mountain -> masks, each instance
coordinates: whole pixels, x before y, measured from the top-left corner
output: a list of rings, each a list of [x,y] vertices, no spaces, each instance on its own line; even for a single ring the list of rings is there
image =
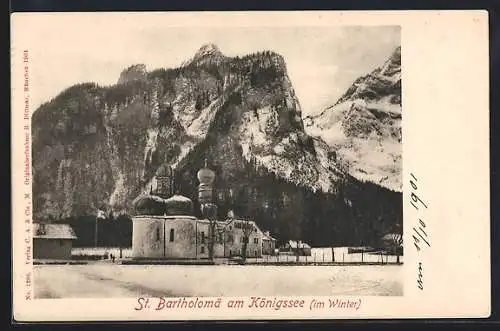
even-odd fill
[[[300,105],[289,78],[283,57],[275,52],[266,51],[239,57],[227,57],[213,44],[202,45],[193,57],[177,68],[147,71],[146,66],[141,64],[132,65],[123,71],[115,85],[104,87],[91,83],[78,84],[65,90],[52,100],[39,107],[32,116],[34,218],[51,220],[74,219],[95,214],[97,209],[106,209],[114,214],[133,215],[132,202],[138,195],[156,189],[156,175],[168,166],[174,169],[176,191],[196,200],[197,181],[196,174],[206,160],[217,175],[215,183],[216,199],[221,217],[231,208],[237,215],[255,219],[262,228],[272,230],[280,239],[303,238],[315,243],[331,243],[333,239],[358,242],[374,235],[372,219],[380,223],[379,229],[388,229],[401,220],[400,194],[356,179],[344,171],[331,147],[319,138],[310,136],[305,130]],[[380,202],[372,206],[374,196]]]
[[[137,65],[133,65],[122,71],[119,78],[117,83],[120,84],[126,84],[124,83],[140,80],[145,81],[147,78],[147,73],[146,66],[143,64],[135,64]]]
[[[218,46],[212,43],[209,43],[204,45],[199,49],[189,63],[208,64],[220,64],[228,59],[223,54],[218,47]]]
[[[335,152],[339,162],[343,164],[349,173],[357,179],[369,181],[396,191],[402,191],[402,146],[401,119],[402,115],[401,98],[401,50],[399,46],[384,64],[369,74],[358,78],[337,102],[316,116],[304,118],[306,132],[314,136],[321,137]]]

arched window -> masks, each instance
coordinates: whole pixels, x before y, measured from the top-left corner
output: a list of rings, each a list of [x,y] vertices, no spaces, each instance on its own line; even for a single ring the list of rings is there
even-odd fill
[[[170,229],[170,242],[173,242],[174,240],[174,229]]]

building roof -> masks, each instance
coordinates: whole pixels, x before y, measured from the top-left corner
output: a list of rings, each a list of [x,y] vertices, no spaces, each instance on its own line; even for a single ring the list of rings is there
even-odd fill
[[[167,199],[165,199],[165,202],[181,202],[190,203],[193,201],[187,197],[183,196],[179,194],[175,194],[173,195]]]
[[[33,223],[33,228],[34,238],[49,239],[77,239],[75,233],[69,224],[49,224]]]
[[[134,199],[132,203],[137,213],[137,214],[150,215],[164,215],[166,207],[165,206],[165,200],[162,198],[155,195],[143,194]]]
[[[389,233],[385,235],[380,239],[385,240],[394,240],[394,238],[398,238],[402,235],[401,234],[393,233]]]
[[[248,224],[248,228],[252,227],[252,229],[256,229],[259,232],[263,233],[261,229],[259,227],[255,221],[238,218],[236,218],[232,220],[233,225],[234,224],[238,223],[241,224]]]
[[[263,233],[263,238],[264,236],[263,240],[267,240],[276,241],[276,239],[270,235],[271,234],[267,231],[266,231],[264,232]]]
[[[293,240],[289,240],[288,243],[291,248],[297,248],[297,243],[298,245],[297,241]],[[302,242],[299,244],[299,248],[311,248],[311,246],[304,242]]]
[[[165,210],[166,215],[193,215],[193,204],[192,200],[187,197],[177,194],[176,194],[164,200]]]

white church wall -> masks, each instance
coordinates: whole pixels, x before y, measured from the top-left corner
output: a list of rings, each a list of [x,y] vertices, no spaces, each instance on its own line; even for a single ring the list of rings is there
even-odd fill
[[[166,252],[165,257],[175,259],[187,259],[196,258],[196,218],[188,216],[174,216],[165,218]],[[172,232],[173,236],[171,239],[171,232]]]
[[[157,217],[139,217],[133,217],[132,254],[132,258],[162,258],[164,254],[163,246],[164,238],[163,218]]]
[[[133,218],[132,258],[159,259],[205,259],[209,257],[210,223],[205,220],[199,220],[191,216],[137,216]],[[225,231],[216,232],[216,242],[214,246],[214,258],[228,257],[242,254],[244,235],[242,228],[232,227],[227,226]],[[264,235],[257,226],[254,231],[249,235],[247,247],[247,257],[262,257],[263,251],[262,242]]]

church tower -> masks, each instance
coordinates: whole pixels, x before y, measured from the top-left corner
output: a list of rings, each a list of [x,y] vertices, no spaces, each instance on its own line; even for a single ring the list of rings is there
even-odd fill
[[[198,179],[200,183],[198,187],[198,199],[201,205],[201,211],[203,216],[209,219],[215,219],[217,216],[217,206],[213,202],[213,185],[215,178],[215,172],[208,168],[207,161],[205,158],[205,163],[204,168],[200,169],[197,174]]]
[[[173,194],[173,171],[171,167],[165,165],[161,165],[158,170],[156,174],[156,188],[152,193],[162,198],[167,198]]]

